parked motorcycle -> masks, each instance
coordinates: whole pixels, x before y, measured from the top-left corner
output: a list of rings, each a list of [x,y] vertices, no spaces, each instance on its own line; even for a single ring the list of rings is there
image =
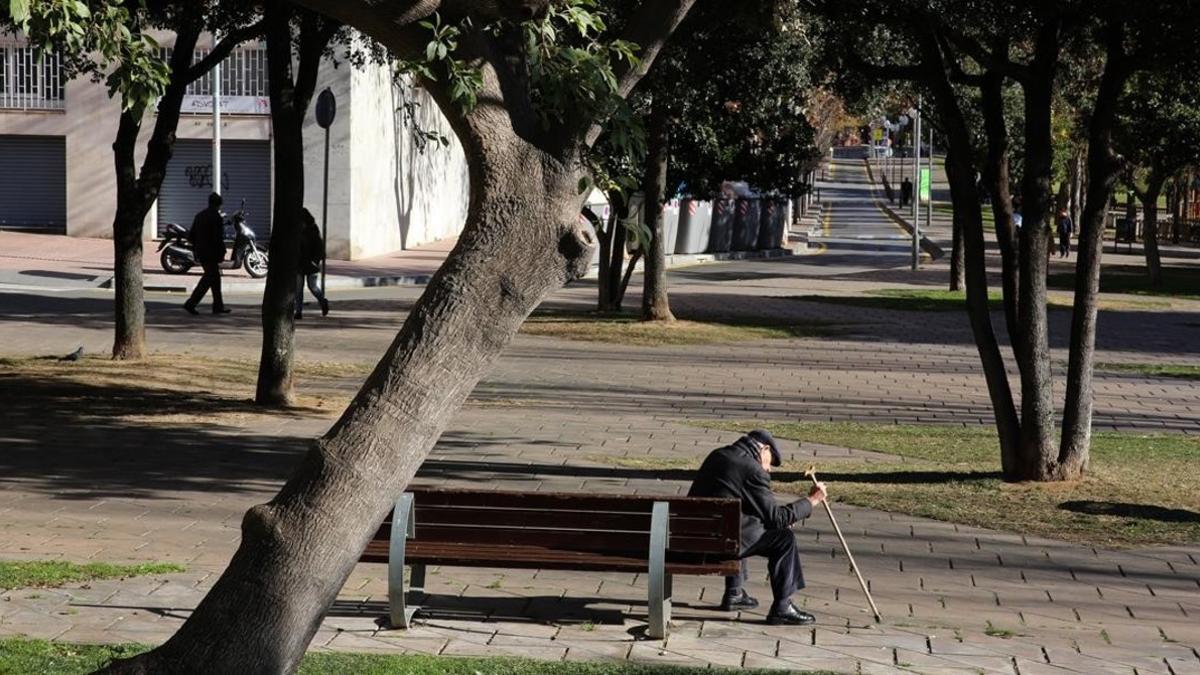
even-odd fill
[[[255,232],[246,224],[245,203],[243,199],[240,209],[230,218],[225,220],[226,227],[232,227],[234,234],[229,270],[242,266],[251,278],[261,278],[267,275],[269,259],[267,250],[256,242]],[[166,235],[157,249],[161,252],[160,263],[166,272],[174,274],[184,274],[197,265],[188,229],[175,223],[166,223]]]

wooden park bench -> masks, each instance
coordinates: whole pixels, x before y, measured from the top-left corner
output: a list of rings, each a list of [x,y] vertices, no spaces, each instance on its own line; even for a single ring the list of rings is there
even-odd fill
[[[447,489],[414,489],[404,493],[361,556],[361,562],[388,563],[390,625],[408,629],[420,608],[415,603],[424,592],[425,572],[428,565],[648,573],[649,637],[664,638],[671,615],[672,575],[733,575],[739,572],[740,503],[733,499],[554,493],[534,493]],[[404,575],[405,564],[411,566],[411,579],[406,589]]]

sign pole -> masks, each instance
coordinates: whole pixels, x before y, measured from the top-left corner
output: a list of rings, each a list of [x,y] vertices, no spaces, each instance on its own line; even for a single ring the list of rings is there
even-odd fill
[[[920,237],[919,230],[919,220],[921,199],[920,182],[921,134],[922,115],[920,110],[922,101],[919,96],[917,107],[914,114],[913,144],[914,148],[914,178],[917,178],[917,185],[913,192],[912,219],[912,271],[917,271],[919,267],[919,241]]]
[[[212,71],[213,83],[212,89],[213,107],[213,126],[212,175],[213,192],[219,195],[221,194],[221,77],[221,63],[217,62]],[[218,47],[218,36],[214,30],[213,37],[213,50]]]
[[[315,114],[318,125],[324,129],[324,166],[322,218],[321,224],[322,232],[322,245],[327,255],[328,190],[329,180],[330,128],[336,115],[336,100],[331,90],[327,86],[320,94],[317,99]],[[323,295],[326,290],[326,255],[323,255],[321,261],[321,287]]]

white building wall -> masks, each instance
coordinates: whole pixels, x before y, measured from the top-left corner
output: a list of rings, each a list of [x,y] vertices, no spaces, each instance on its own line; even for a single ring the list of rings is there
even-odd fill
[[[462,148],[436,104],[423,90],[394,86],[388,66],[374,66],[356,70],[343,60],[336,69],[331,61],[322,65],[316,92],[330,86],[338,100],[338,113],[331,131],[328,233],[328,256],[337,259],[356,259],[385,254],[457,235],[465,222],[469,199],[468,169]],[[111,238],[116,202],[112,144],[119,120],[119,102],[108,97],[107,88],[84,77],[66,83],[64,111],[0,110],[0,134],[34,134],[66,137],[67,234],[73,236]],[[320,221],[322,215],[324,135],[310,111],[305,128],[305,204]],[[269,115],[222,115],[223,140],[270,140],[272,135]],[[431,142],[422,154],[401,109],[403,95],[417,96],[416,124],[449,138],[449,146]],[[211,115],[182,115],[176,137],[183,139],[209,139],[212,135]],[[139,169],[154,122],[152,111],[145,119],[135,153]],[[157,215],[153,208],[146,219],[145,238],[154,237]],[[173,35],[158,35],[161,44],[171,45]]]

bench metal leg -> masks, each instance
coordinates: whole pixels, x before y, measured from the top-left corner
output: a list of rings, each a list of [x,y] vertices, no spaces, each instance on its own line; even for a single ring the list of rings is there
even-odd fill
[[[412,565],[411,579],[407,594],[404,581],[406,539],[415,536],[415,516],[413,506],[413,495],[405,492],[396,503],[390,537],[388,574],[389,578],[389,620],[392,628],[410,628],[415,613],[421,608],[415,602],[424,591],[425,577],[425,566],[421,564]]]
[[[662,639],[667,637],[671,611],[672,580],[665,570],[665,562],[669,533],[669,502],[654,502],[652,513],[649,555],[649,593],[648,604],[649,624],[646,635],[654,639]]]

